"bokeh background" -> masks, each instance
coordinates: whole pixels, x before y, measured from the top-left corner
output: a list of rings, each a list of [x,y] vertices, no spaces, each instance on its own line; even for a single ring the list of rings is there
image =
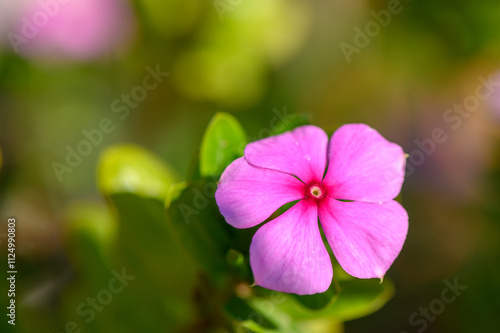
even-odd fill
[[[205,332],[214,318],[196,301],[203,292],[192,287],[200,281],[196,266],[172,244],[169,234],[159,234],[146,223],[129,234],[131,243],[137,234],[152,238],[164,237],[164,245],[154,249],[137,245],[119,254],[125,262],[133,257],[136,279],[88,325],[74,312],[79,303],[106,286],[112,275],[106,260],[106,248],[118,228],[96,181],[99,157],[107,148],[130,142],[148,150],[167,166],[178,182],[186,178],[209,121],[219,111],[230,113],[241,122],[251,141],[270,135],[277,118],[298,123],[309,122],[323,128],[330,134],[343,123],[368,123],[391,141],[399,143],[409,155],[407,175],[400,199],[410,215],[410,229],[404,248],[388,274],[395,286],[395,295],[379,312],[343,324],[345,333],[366,332],[497,332],[500,307],[500,70],[500,2],[493,0],[470,1],[460,0],[356,0],[352,1],[324,0],[134,0],[25,0],[0,2],[0,144],[2,155],[0,178],[1,233],[6,232],[8,216],[17,219],[17,326],[8,325],[4,313],[0,325],[2,332],[174,332]],[[468,287],[426,325],[411,323],[411,315],[440,297],[447,279]],[[1,240],[2,311],[7,311],[5,234]],[[145,264],[154,259],[166,263],[156,270]],[[81,144],[94,132],[92,145]],[[76,321],[77,327],[66,328],[68,321]],[[135,151],[131,147],[130,160],[135,160]],[[72,156],[80,149],[86,156]]]

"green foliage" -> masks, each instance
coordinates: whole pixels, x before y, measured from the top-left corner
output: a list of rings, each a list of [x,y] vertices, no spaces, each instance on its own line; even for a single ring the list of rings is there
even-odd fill
[[[102,154],[98,168],[98,185],[113,214],[109,214],[99,204],[77,203],[67,213],[70,224],[68,240],[81,264],[77,269],[81,270],[81,279],[77,284],[80,288],[73,288],[66,296],[66,308],[73,313],[87,296],[78,290],[89,290],[94,294],[107,287],[107,282],[114,277],[113,272],[125,272],[133,278],[123,290],[112,297],[117,300],[103,307],[107,318],[116,318],[110,322],[119,322],[119,318],[128,313],[142,314],[137,325],[120,325],[109,328],[101,315],[87,322],[88,317],[75,318],[83,332],[103,332],[114,330],[125,332],[134,332],[136,327],[142,326],[145,331],[154,331],[161,327],[168,331],[177,331],[188,325],[191,319],[196,316],[193,305],[190,300],[195,278],[195,267],[182,250],[177,247],[165,224],[164,201],[167,190],[176,178],[165,164],[153,155],[142,148],[135,146],[117,146],[109,148]],[[106,256],[101,255],[104,248]]]
[[[500,282],[500,211],[499,86],[479,87],[478,77],[499,81],[500,39],[500,1],[426,0],[400,2],[401,13],[386,16],[395,1],[357,1],[257,0],[147,0],[139,1],[111,1],[121,31],[128,31],[120,47],[98,55],[75,47],[81,38],[74,38],[71,53],[63,52],[61,34],[76,36],[71,29],[50,29],[64,20],[63,1],[9,1],[0,3],[0,31],[7,37],[0,50],[0,197],[2,216],[19,220],[16,244],[19,271],[16,296],[18,316],[15,327],[2,320],[0,332],[158,332],[181,333],[277,332],[338,333],[343,330],[341,321],[366,315],[385,305],[384,311],[351,325],[351,332],[412,332],[409,315],[439,296],[443,279],[457,277],[471,287],[430,324],[427,331],[496,332],[496,315],[500,310],[500,288],[491,288]],[[367,123],[380,131],[389,140],[403,145],[415,162],[436,127],[445,130],[447,139],[407,177],[400,196],[411,217],[409,239],[390,275],[397,276],[397,297],[386,305],[392,294],[391,281],[346,280],[333,266],[338,283],[322,294],[306,296],[286,295],[254,287],[248,252],[255,228],[240,230],[230,227],[219,214],[212,192],[224,167],[241,154],[246,143],[312,122],[317,123],[329,134],[345,123]],[[124,269],[136,278],[88,323],[76,311],[79,305],[106,288],[114,270]],[[477,92],[492,92],[473,111],[448,114],[448,108],[472,103]],[[241,120],[247,135],[232,117],[224,113],[212,121],[210,138],[201,139],[214,110],[226,111]],[[30,52],[17,52],[9,39],[12,32],[26,37],[20,47]],[[339,45],[344,42],[356,48],[348,57]],[[156,78],[147,70],[160,67],[163,76]],[[95,15],[96,25],[81,25],[96,32],[100,15]],[[227,143],[226,151],[216,144],[221,136]],[[48,14],[47,26],[38,26],[44,13]],[[121,144],[129,142],[151,148],[157,155],[138,146]],[[35,51],[40,47],[53,54],[46,57]],[[5,310],[10,299],[3,295],[0,305]],[[286,204],[267,220],[276,217],[290,206]],[[52,163],[65,166],[57,175]],[[1,259],[7,262],[3,237]],[[56,44],[50,42],[51,31],[55,32]],[[73,320],[78,329],[66,329]],[[113,9],[97,0],[105,11]],[[6,234],[4,218],[0,234]],[[104,28],[98,36],[109,36]]]
[[[207,177],[220,175],[222,172],[235,158],[243,155],[243,149],[246,144],[246,136],[242,127],[234,117],[225,113],[217,113],[211,121],[205,133],[201,144],[200,161],[200,171],[201,175]]]
[[[168,223],[172,233],[183,247],[187,249],[191,256],[215,282],[216,287],[228,291],[230,296],[224,301],[224,310],[233,320],[234,330],[245,328],[253,332],[311,332],[327,329],[333,332],[340,329],[339,323],[367,315],[375,311],[385,304],[393,295],[392,283],[387,278],[382,284],[377,280],[362,280],[351,278],[336,267],[339,281],[336,289],[334,283],[325,293],[303,296],[272,292],[259,287],[253,288],[248,296],[242,297],[234,294],[235,283],[247,285],[252,282],[248,264],[248,251],[253,230],[240,230],[230,227],[219,213],[214,197],[216,186],[215,180],[206,176],[219,175],[230,162],[242,153],[239,149],[244,141],[244,133],[237,121],[231,116],[219,113],[215,115],[203,137],[200,160],[201,180],[196,177],[172,186],[166,201]],[[235,282],[228,281],[223,274],[232,276]],[[299,116],[297,122],[302,123],[307,120]]]
[[[168,332],[220,332],[224,330],[232,332],[291,333],[342,332],[342,322],[369,314],[383,306],[392,297],[393,287],[387,278],[381,285],[378,281],[353,279],[335,265],[335,281],[325,293],[303,296],[293,295],[250,286],[253,280],[249,263],[249,249],[252,237],[258,227],[242,230],[231,227],[220,214],[214,196],[217,186],[216,178],[233,159],[241,155],[246,139],[241,125],[231,115],[220,113],[213,118],[204,135],[199,160],[195,159],[195,168],[201,170],[200,174],[194,173],[181,183],[167,164],[153,154],[138,146],[122,145],[109,147],[101,155],[97,171],[98,185],[109,209],[100,203],[80,201],[69,206],[66,213],[68,247],[80,278],[64,296],[63,304],[69,318],[86,302],[89,292],[94,295],[107,288],[107,283],[119,272],[125,271],[132,278],[122,292],[112,295],[117,301],[103,306],[106,316],[85,317],[81,315],[75,318],[76,325],[84,332],[106,332],[112,330],[131,333],[139,324],[146,331],[157,331],[159,327]],[[117,324],[111,329],[108,325],[127,313],[141,313],[140,323],[128,325]],[[290,205],[285,205],[279,211],[285,210]]]
[[[103,194],[107,195],[113,193],[134,193],[138,195],[164,200],[165,197],[171,185],[177,178],[174,172],[158,158],[138,146],[132,145],[121,145],[111,147],[105,150],[100,159],[98,171],[98,184]]]
[[[180,244],[190,251],[196,261],[203,266],[209,271],[223,273],[226,267],[226,254],[230,247],[230,239],[234,237],[234,231],[226,223],[221,223],[220,214],[217,207],[213,201],[213,192],[208,192],[206,189],[212,186],[215,187],[214,183],[206,183],[202,185],[190,185],[181,193],[177,200],[170,203],[168,211],[168,222],[172,234],[176,236]]]
[[[117,233],[117,225],[115,220],[111,215],[108,209],[100,203],[83,201],[78,201],[67,207],[66,214],[66,221],[68,222],[67,237],[72,243],[68,244],[76,258],[83,264],[82,267],[93,267],[96,261],[100,260],[108,264],[111,259],[112,248],[115,244]]]
[[[314,304],[314,308],[304,306],[304,303],[292,301],[284,302],[282,306],[283,311],[288,313],[297,320],[307,320],[319,318],[327,318],[338,321],[343,321],[350,320],[365,316],[372,313],[377,310],[382,306],[393,296],[394,290],[392,283],[387,279],[382,283],[375,279],[366,280],[358,279],[352,279],[345,281],[339,281],[340,291],[334,294],[328,303],[323,308],[316,308],[316,304],[324,301],[325,297],[323,294],[312,295],[319,298],[317,303],[310,301],[310,304]]]

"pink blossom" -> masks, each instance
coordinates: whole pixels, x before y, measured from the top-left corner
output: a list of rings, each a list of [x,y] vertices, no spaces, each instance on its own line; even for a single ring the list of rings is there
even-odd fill
[[[244,156],[231,163],[222,174],[215,197],[221,213],[229,224],[237,228],[248,228],[258,225],[271,216],[280,206],[293,201],[300,200],[283,214],[261,226],[254,236],[250,248],[250,261],[256,285],[284,292],[300,294],[312,294],[326,291],[330,286],[333,275],[331,259],[321,237],[318,221],[338,262],[347,273],[358,278],[382,278],[400,252],[406,237],[408,226],[408,216],[404,208],[393,199],[399,194],[404,179],[405,155],[401,147],[384,139],[377,131],[364,124],[348,124],[339,128],[328,143],[328,136],[322,129],[314,126],[303,126],[289,132],[250,143],[245,149]]]
[[[131,9],[128,1],[114,0],[72,0],[42,1],[28,0],[15,24],[14,31],[9,36],[13,49],[28,57],[47,59],[59,59],[90,60],[100,57],[118,49],[128,42],[134,31],[134,22]]]

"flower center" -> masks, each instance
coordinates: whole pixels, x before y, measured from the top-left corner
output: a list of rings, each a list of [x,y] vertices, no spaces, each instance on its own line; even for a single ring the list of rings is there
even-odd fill
[[[315,198],[317,199],[321,199],[322,198],[324,194],[323,190],[319,184],[316,184],[309,187],[309,194]]]

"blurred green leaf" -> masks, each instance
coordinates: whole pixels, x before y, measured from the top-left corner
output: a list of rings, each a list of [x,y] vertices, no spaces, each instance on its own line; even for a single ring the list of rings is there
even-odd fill
[[[293,294],[297,301],[306,307],[312,310],[318,310],[328,305],[336,295],[336,291],[333,282],[328,290],[324,292],[311,295],[299,295]]]
[[[272,134],[274,135],[283,133],[294,129],[297,127],[310,124],[309,114],[303,113],[301,114],[294,114],[286,115],[286,117],[278,122],[272,129]],[[287,114],[285,106],[284,108],[284,114]],[[276,111],[277,113],[280,111]]]
[[[101,155],[98,168],[98,184],[104,195],[109,195],[115,193],[132,193],[146,197],[157,198],[162,201],[164,200],[172,183],[176,181],[177,177],[172,169],[155,156],[142,147],[134,145],[117,145],[106,149]]]
[[[116,209],[120,222],[118,249],[121,262],[119,266],[125,266],[132,274],[137,276],[140,282],[133,284],[131,299],[135,304],[136,310],[148,324],[146,331],[155,330],[155,327],[163,327],[170,331],[189,322],[193,315],[193,305],[190,298],[195,281],[195,265],[176,244],[173,235],[169,233],[165,219],[164,203],[156,198],[148,198],[130,193],[117,193],[108,197]],[[148,311],[143,311],[142,306],[148,299]],[[175,311],[172,311],[172,304],[175,304]],[[180,270],[184,274],[179,274]]]
[[[255,332],[274,333],[309,333],[309,332],[301,330],[297,324],[290,315],[289,313],[280,308],[281,302],[286,301],[288,295],[286,294],[271,291],[267,297],[252,297],[246,300],[250,306],[250,307],[254,309],[253,317],[246,318],[247,320],[242,323],[242,326],[250,329]],[[276,328],[275,330],[268,329],[262,325],[264,323],[263,318],[267,318]]]
[[[316,320],[312,320],[300,322],[299,321],[298,325],[302,332],[311,333],[326,333],[324,332],[333,333],[343,333],[344,331],[343,327],[343,323],[328,319],[318,319]]]
[[[291,320],[290,316],[274,306],[272,298],[264,299],[253,301],[242,299],[237,297],[233,297],[228,302],[225,307],[226,312],[233,318],[235,319],[236,332],[240,332],[241,328],[247,328],[250,332],[263,333],[310,333],[306,330],[301,330],[297,324]]]
[[[332,299],[328,305],[318,310],[314,310],[306,307],[294,297],[286,296],[286,300],[279,305],[282,310],[290,315],[297,320],[308,320],[322,318],[327,318],[338,321],[344,321],[362,317],[374,312],[379,309],[393,296],[394,290],[393,284],[389,279],[385,279],[382,284],[376,279],[364,280],[366,279],[353,279],[355,278],[344,281],[339,281],[341,291]]]
[[[66,230],[66,245],[71,259],[75,268],[82,280],[81,282],[82,286],[99,287],[95,285],[100,281],[108,279],[110,269],[113,265],[113,250],[116,245],[117,231],[116,222],[103,204],[97,202],[80,201],[72,203],[68,206],[65,212]]]
[[[268,320],[264,314],[257,310],[253,308],[246,302],[242,299],[238,297],[234,296],[226,303],[225,308],[226,312],[236,320],[249,329],[248,325],[254,327],[254,330],[257,329],[256,332],[262,332],[261,328],[262,329],[276,329],[277,327]],[[249,323],[253,321],[253,325]]]
[[[115,241],[117,228],[116,222],[110,214],[108,209],[101,203],[93,202],[79,201],[69,205],[65,213],[68,224],[67,228],[69,240],[72,244],[76,238],[85,238],[90,242],[95,245],[99,251],[101,256],[108,256],[111,248]],[[76,250],[80,250],[78,245],[71,244]]]
[[[170,38],[187,33],[193,26],[201,13],[202,5],[202,1],[198,0],[176,0],[166,1],[144,0],[137,4],[144,12],[147,17],[146,22],[153,27],[159,32]],[[172,15],[172,13],[176,13],[176,15]]]
[[[178,250],[173,243],[172,237],[168,231],[165,219],[164,206],[165,197],[175,178],[168,166],[153,155],[142,148],[137,146],[124,145],[109,148],[102,154],[98,168],[98,181],[103,194],[115,210],[119,221],[119,246],[131,266],[137,267],[138,271],[147,272],[149,276],[159,284],[163,284],[165,276],[173,275],[167,264],[169,260],[176,262],[179,255]],[[187,270],[189,267],[188,263],[184,262]]]
[[[233,238],[234,231],[222,218],[213,198],[216,186],[214,182],[206,182],[198,184],[192,184],[186,187],[177,199],[170,203],[167,211],[168,221],[171,231],[176,237],[177,241],[190,252],[195,259],[210,272],[219,272],[224,270],[227,266],[226,259],[226,254],[231,247],[230,239]]]
[[[261,326],[255,322],[251,320],[246,320],[238,324],[245,328],[249,330],[249,332],[260,333],[278,333],[280,332],[285,333],[285,331],[283,331],[275,329],[268,329]]]
[[[178,198],[186,188],[189,184],[186,182],[179,182],[181,183],[176,183],[171,185],[167,194],[165,202],[165,208],[168,209],[170,205],[170,203]]]
[[[141,147],[128,145],[110,147],[102,154],[98,168],[98,181],[100,189],[117,216],[118,226],[115,261],[114,266],[118,269],[124,266],[129,274],[136,276],[140,282],[132,281],[127,288],[127,294],[121,297],[127,298],[127,309],[118,308],[123,313],[141,313],[144,331],[154,331],[156,327],[163,327],[169,332],[187,324],[193,313],[193,305],[190,301],[190,294],[195,281],[195,266],[176,245],[172,236],[168,231],[165,219],[164,201],[169,189],[176,179],[175,175],[165,163]],[[143,307],[146,302],[149,310],[144,311]],[[175,311],[172,310],[171,304],[176,304]],[[182,275],[177,273],[183,271]]]
[[[236,250],[232,249],[231,249],[227,252],[226,257],[227,261],[229,265],[237,267],[243,265],[245,260],[244,255],[240,252]]]
[[[220,175],[222,172],[234,159],[243,155],[243,147],[247,144],[245,132],[237,120],[231,115],[224,113],[217,113],[210,122],[202,140],[200,155],[200,171],[201,175],[207,177]]]

